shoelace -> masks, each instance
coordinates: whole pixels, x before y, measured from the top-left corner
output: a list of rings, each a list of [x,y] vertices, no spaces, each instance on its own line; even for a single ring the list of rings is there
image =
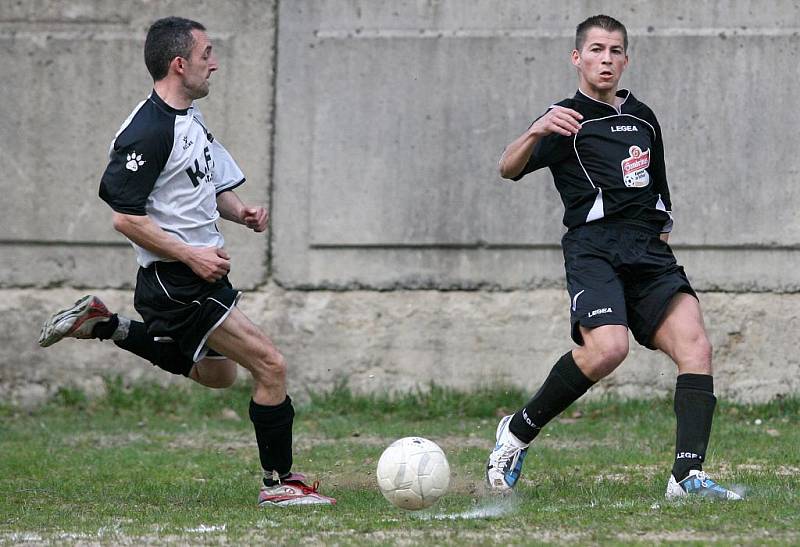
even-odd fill
[[[507,444],[503,451],[498,459],[498,468],[504,469],[509,462],[517,452],[521,450],[521,449],[510,444]]]
[[[707,483],[710,479],[707,474],[703,471],[699,471],[695,476],[695,478],[699,479],[703,488],[705,488],[708,487]]]
[[[310,486],[305,484],[301,481],[286,481],[286,484],[290,484],[299,487],[301,491],[304,495],[314,494],[318,494],[319,481],[315,480]]]

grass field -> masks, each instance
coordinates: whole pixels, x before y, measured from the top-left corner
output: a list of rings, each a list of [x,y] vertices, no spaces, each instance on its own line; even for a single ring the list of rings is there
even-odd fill
[[[321,481],[321,491],[339,499],[336,507],[256,508],[259,468],[253,433],[247,414],[248,393],[244,387],[217,393],[197,388],[182,390],[143,385],[128,390],[112,380],[106,398],[89,402],[79,391],[62,391],[57,401],[31,414],[0,407],[0,544],[163,544],[366,545],[619,544],[638,543],[799,544],[800,536],[800,400],[779,401],[763,406],[719,405],[706,469],[721,482],[745,491],[748,500],[730,503],[706,501],[666,502],[663,495],[675,439],[671,401],[599,401],[576,405],[544,431],[531,449],[520,485],[512,497],[499,498],[489,495],[483,487],[483,467],[499,416],[523,402],[526,394],[506,388],[465,395],[434,387],[430,392],[396,396],[354,397],[344,385],[297,408],[295,468]],[[433,509],[408,513],[388,505],[375,486],[374,469],[383,448],[396,438],[411,435],[426,436],[443,446],[453,470],[450,491]]]

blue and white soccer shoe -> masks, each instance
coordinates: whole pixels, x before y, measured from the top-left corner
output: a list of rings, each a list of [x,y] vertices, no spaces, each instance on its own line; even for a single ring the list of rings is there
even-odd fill
[[[496,446],[490,454],[486,468],[486,477],[489,488],[498,493],[508,493],[514,487],[519,478],[526,453],[529,445],[524,443],[509,431],[509,425],[512,416],[504,416],[498,425],[496,433]]]
[[[688,477],[679,482],[672,475],[670,477],[665,495],[667,499],[674,499],[685,496],[694,495],[716,499],[731,500],[742,500],[742,496],[721,486],[711,479],[705,472],[697,470],[691,470]]]

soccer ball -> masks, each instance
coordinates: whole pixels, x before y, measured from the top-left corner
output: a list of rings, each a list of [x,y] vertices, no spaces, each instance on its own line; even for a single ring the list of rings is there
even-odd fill
[[[386,499],[399,508],[411,510],[419,510],[430,506],[446,493],[450,479],[450,470],[445,454],[437,444],[427,439],[419,437],[405,437],[394,442],[382,453],[377,466],[377,480],[379,488]]]

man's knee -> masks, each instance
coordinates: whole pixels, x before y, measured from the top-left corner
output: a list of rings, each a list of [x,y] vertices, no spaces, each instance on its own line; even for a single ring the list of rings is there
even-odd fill
[[[596,329],[584,334],[584,345],[577,350],[580,356],[576,361],[586,376],[595,381],[607,376],[621,364],[627,356],[629,351],[627,329],[623,328],[606,329],[602,330]]]
[[[284,382],[286,377],[287,367],[284,357],[278,350],[269,344],[264,344],[260,349],[256,358],[252,372],[255,379],[260,382],[270,384],[278,382]]]
[[[237,376],[237,364],[229,360],[229,365],[221,367],[215,378],[215,385],[210,387],[222,389],[229,388],[235,383]]]
[[[713,349],[712,345],[710,341],[704,332],[698,339],[697,344],[697,349],[698,355],[701,360],[710,364],[712,359]]]
[[[673,359],[678,365],[680,371],[684,372],[711,373],[711,367],[713,348],[709,339],[703,329],[698,330],[676,344]]]
[[[231,360],[213,359],[206,359],[196,364],[190,372],[189,377],[204,386],[215,389],[223,389],[231,387],[235,382],[237,375],[237,364]]]
[[[594,350],[595,360],[598,367],[607,368],[613,370],[622,363],[627,356],[629,351],[628,339],[612,338],[606,339],[595,345]]]

